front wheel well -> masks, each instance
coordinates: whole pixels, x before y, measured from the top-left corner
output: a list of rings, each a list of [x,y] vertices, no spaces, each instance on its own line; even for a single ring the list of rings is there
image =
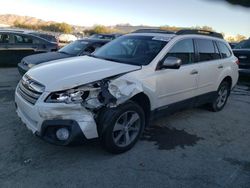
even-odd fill
[[[150,102],[149,98],[146,94],[142,93],[138,93],[140,94],[137,94],[130,99],[132,101],[138,104],[143,110],[145,114],[145,120],[146,126],[148,125],[150,118],[151,105]]]

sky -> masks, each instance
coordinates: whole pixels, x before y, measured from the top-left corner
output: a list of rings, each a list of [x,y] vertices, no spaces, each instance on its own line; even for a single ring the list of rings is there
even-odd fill
[[[165,25],[186,27],[193,26],[201,26],[205,25],[213,27],[217,32],[224,32],[228,36],[240,34],[250,37],[250,8],[246,8],[239,6],[234,6],[227,3],[222,0],[2,0],[0,8],[0,14],[15,14],[25,16],[31,16],[48,21],[52,21],[65,22],[71,24],[85,26],[92,26],[98,24],[110,26],[110,25],[123,24],[128,23],[132,25],[140,25],[161,26]]]

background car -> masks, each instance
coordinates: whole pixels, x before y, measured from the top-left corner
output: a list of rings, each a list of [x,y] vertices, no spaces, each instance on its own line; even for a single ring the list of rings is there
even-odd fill
[[[22,75],[26,73],[29,69],[38,64],[44,63],[49,61],[61,59],[71,57],[77,56],[86,55],[90,54],[111,40],[83,39],[81,40],[77,40],[67,45],[56,52],[50,52],[41,54],[31,55],[23,58],[21,62],[18,65],[18,69],[20,74]]]
[[[59,41],[56,37],[56,36],[50,34],[37,32],[33,31],[31,32],[25,32],[28,34],[34,35],[45,39],[51,42],[58,43],[59,43]]]
[[[58,45],[56,42],[52,42],[40,37],[22,32],[14,31],[0,31],[0,67],[15,66],[20,62],[22,58],[29,55],[34,54],[45,52],[56,51],[58,50]]]
[[[231,42],[229,44],[232,49],[236,47],[235,46],[239,43]]]
[[[239,71],[240,75],[250,75],[250,39],[240,42],[238,45],[237,44],[233,50],[234,55],[239,59]]]
[[[88,38],[95,39],[103,39],[112,40],[122,35],[123,34],[94,34],[92,35]]]
[[[60,42],[65,43],[73,42],[73,41],[77,40],[77,37],[71,34],[61,34],[58,38]]]

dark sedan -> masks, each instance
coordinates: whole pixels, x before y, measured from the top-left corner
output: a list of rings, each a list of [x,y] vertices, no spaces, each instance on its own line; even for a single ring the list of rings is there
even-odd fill
[[[31,55],[24,58],[22,60],[18,65],[18,69],[20,74],[22,75],[26,73],[29,69],[36,65],[47,62],[60,59],[78,56],[86,55],[90,54],[111,40],[85,39],[81,39],[83,40],[77,40],[67,45],[56,52],[50,52],[41,54]]]
[[[117,38],[123,35],[121,34],[94,34],[92,35],[88,38],[95,39],[101,39],[112,40]]]
[[[240,42],[238,45],[237,44],[233,50],[234,54],[239,60],[239,71],[240,75],[250,75],[250,39]]]
[[[58,45],[56,42],[52,42],[38,36],[33,35],[21,32],[8,30],[10,31],[8,31],[0,30],[0,67],[15,66],[20,62],[23,57],[33,54],[42,53],[42,52],[57,51],[58,49]]]

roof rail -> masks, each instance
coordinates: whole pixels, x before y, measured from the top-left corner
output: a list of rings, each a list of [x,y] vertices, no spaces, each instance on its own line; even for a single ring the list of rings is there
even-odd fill
[[[10,32],[23,33],[24,31],[25,30],[13,29],[0,29],[0,32]]]
[[[170,34],[176,34],[174,32],[165,30],[157,29],[139,29],[131,33],[155,33]]]
[[[224,39],[223,38],[223,35],[220,33],[215,32],[211,31],[203,30],[198,30],[186,29],[184,30],[180,30],[176,32],[176,35],[180,35],[193,34],[197,34],[209,36],[220,38]]]

